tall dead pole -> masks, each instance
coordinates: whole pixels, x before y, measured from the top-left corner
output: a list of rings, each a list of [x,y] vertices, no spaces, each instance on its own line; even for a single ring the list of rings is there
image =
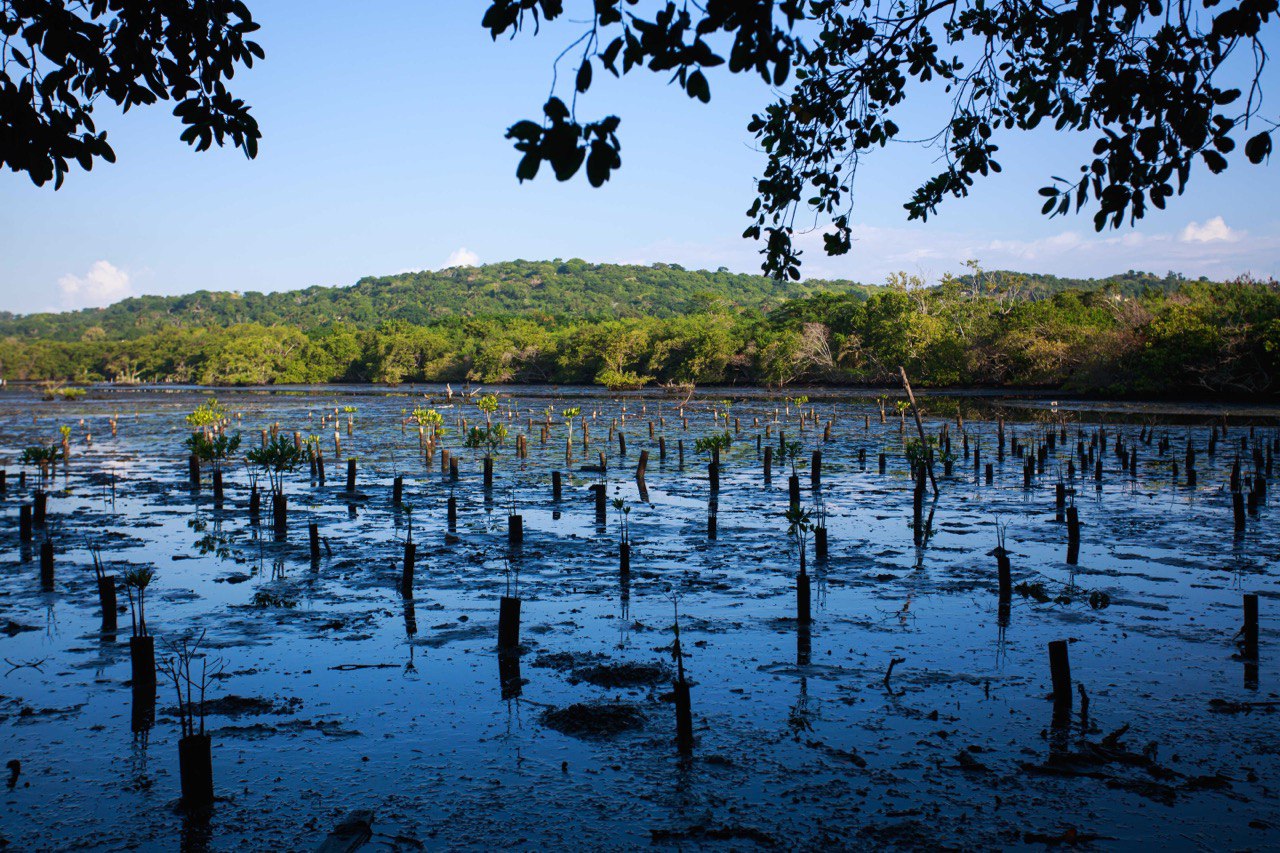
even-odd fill
[[[908,396],[921,443],[921,450],[924,455],[928,474],[935,497],[939,494],[939,490],[933,468],[933,458],[928,446],[920,414],[904,367],[900,365],[899,369],[904,388]]]

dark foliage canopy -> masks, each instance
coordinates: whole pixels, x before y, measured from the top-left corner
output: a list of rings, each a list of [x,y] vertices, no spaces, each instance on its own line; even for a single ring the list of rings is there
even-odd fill
[[[260,46],[246,37],[259,28],[241,0],[0,0],[0,164],[16,172],[25,172],[39,186],[53,179],[55,187],[61,186],[72,160],[88,171],[96,159],[116,160],[105,131],[96,130],[94,104],[104,98],[125,110],[170,99],[176,102],[173,112],[185,127],[180,138],[200,151],[229,141],[254,158],[261,134],[248,106],[225,88],[239,64],[249,67],[265,54]]]
[[[1261,114],[1261,72],[1267,56],[1261,34],[1277,13],[1277,0],[1065,0],[709,0],[701,4],[607,0],[568,5],[561,0],[492,0],[482,21],[496,40],[564,17],[583,29],[562,55],[577,63],[569,105],[553,90],[540,120],[519,121],[507,131],[521,155],[516,176],[532,179],[545,161],[562,181],[584,166],[589,183],[600,186],[621,163],[617,116],[585,121],[577,118],[576,97],[589,89],[597,69],[619,76],[639,68],[667,75],[691,97],[706,103],[711,93],[706,71],[725,64],[731,72],[756,74],[780,91],[776,101],[751,119],[748,127],[767,156],[744,236],[764,240],[765,272],[797,279],[800,254],[791,241],[798,213],[810,213],[829,223],[824,248],[833,255],[849,252],[853,181],[861,155],[903,138],[895,118],[907,97],[931,85],[943,87],[952,109],[926,142],[941,149],[942,168],[918,186],[904,205],[910,219],[927,219],[945,198],[966,196],[975,179],[997,171],[1000,135],[1048,126],[1093,137],[1092,158],[1040,189],[1047,216],[1089,210],[1097,231],[1134,221],[1183,191],[1195,167],[1219,174],[1239,143],[1251,163],[1269,158],[1276,121]]]

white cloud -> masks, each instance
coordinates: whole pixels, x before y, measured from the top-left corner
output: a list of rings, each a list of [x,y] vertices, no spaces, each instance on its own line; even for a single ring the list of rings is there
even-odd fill
[[[1182,231],[1179,238],[1183,243],[1236,242],[1239,238],[1239,234],[1228,227],[1222,216],[1217,216],[1203,223],[1191,222]]]
[[[479,256],[475,253],[464,247],[460,247],[451,253],[448,257],[445,263],[445,268],[469,266],[476,266],[479,262]]]
[[[128,273],[105,260],[99,260],[93,264],[84,276],[69,274],[59,277],[58,286],[63,307],[68,308],[102,307],[135,294]]]

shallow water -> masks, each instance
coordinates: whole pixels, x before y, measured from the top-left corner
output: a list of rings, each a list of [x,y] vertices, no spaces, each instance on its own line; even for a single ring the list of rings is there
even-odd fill
[[[1268,505],[1235,536],[1227,477],[1242,436],[1270,446],[1280,411],[1234,406],[1214,457],[1205,452],[1217,408],[948,395],[923,399],[930,434],[948,422],[956,467],[941,483],[926,543],[913,543],[912,492],[901,443],[915,428],[892,410],[882,425],[874,394],[811,393],[820,426],[801,425],[783,396],[723,389],[700,392],[678,417],[678,399],[655,393],[614,399],[585,389],[503,388],[511,439],[497,458],[494,490],[484,494],[478,458],[459,448],[458,415],[477,421],[476,407],[455,395],[445,445],[461,457],[457,485],[420,460],[416,430],[400,421],[427,393],[443,406],[441,388],[217,391],[249,448],[268,424],[321,436],[329,483],[319,488],[302,470],[289,478],[290,526],[284,542],[248,519],[246,468],[228,470],[225,508],[188,488],[183,417],[206,396],[199,389],[97,389],[80,402],[46,402],[23,390],[0,392],[0,457],[9,473],[0,528],[0,655],[0,760],[22,762],[13,786],[0,792],[0,837],[19,848],[310,849],[356,808],[375,812],[373,846],[394,849],[512,846],[1017,846],[1055,837],[1099,846],[1262,847],[1279,843],[1275,566],[1280,539]],[[116,636],[102,635],[90,546],[118,577],[129,564],[157,566],[146,610],[157,644],[203,630],[209,654],[225,666],[208,698],[249,697],[269,702],[210,708],[216,805],[205,821],[187,818],[177,806],[179,791],[173,688],[161,681],[154,727],[133,733],[127,610]],[[814,562],[814,623],[805,642],[795,620],[796,551],[786,535],[787,472],[779,461],[765,484],[755,438],[767,425],[805,443],[799,472],[805,506],[812,506],[808,453],[820,447],[830,558]],[[73,425],[70,463],[50,484],[48,532],[57,547],[54,591],[41,591],[38,556],[18,545],[18,506],[31,500],[34,473],[19,488],[16,459],[24,446],[57,440],[59,425]],[[588,662],[672,665],[673,592],[677,599],[697,740],[691,761],[677,755],[670,679],[628,688],[598,686],[581,677]],[[500,678],[496,639],[512,491],[526,535],[513,559],[523,610],[519,689]],[[1079,473],[1070,484],[1084,529],[1077,566],[1066,564],[1066,527],[1055,518],[1054,487],[1081,435],[1086,447],[1102,423],[1107,437],[1102,487]],[[545,725],[548,709],[616,699],[636,705],[644,725],[611,737],[577,738]],[[617,571],[618,519],[597,525],[588,488],[599,449],[608,452],[608,491],[631,506],[632,574],[625,584]],[[1062,420],[1068,435],[1028,490],[1019,457],[995,458],[996,414],[1026,444]],[[693,440],[724,428],[722,399],[742,429],[723,459],[715,541],[707,538],[709,478]],[[1053,725],[1046,643],[1069,639],[1072,675],[1088,697],[1087,715],[1077,695],[1068,729]],[[572,404],[590,416],[591,447],[566,465],[563,426],[542,446],[537,421]],[[997,524],[1005,529],[1015,585],[1041,584],[1046,602],[1018,592],[1002,627],[995,568]],[[397,591],[408,514],[391,505],[391,478],[402,472],[418,551],[413,600]],[[1253,666],[1235,657],[1243,593],[1261,596],[1261,659]],[[342,457],[358,457],[360,501],[348,501],[325,411],[356,405],[352,435],[341,414]],[[1170,477],[1189,437],[1198,446],[1198,487]],[[989,486],[960,451],[963,433],[995,467]],[[1139,449],[1137,477],[1119,471],[1115,440]],[[329,549],[313,571],[306,532],[316,521]],[[640,451],[650,451],[645,503],[632,476]],[[459,502],[456,539],[446,539],[445,502],[452,490]],[[565,471],[563,501],[551,501],[550,471]],[[515,458],[514,436],[529,431],[529,459]],[[628,441],[625,458],[608,432],[615,418]],[[662,462],[647,423],[669,442]],[[294,606],[253,606],[264,593]]]

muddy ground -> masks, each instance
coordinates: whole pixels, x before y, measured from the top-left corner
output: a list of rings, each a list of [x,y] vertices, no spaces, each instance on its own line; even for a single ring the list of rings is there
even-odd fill
[[[258,526],[249,521],[245,465],[228,469],[225,506],[215,510],[208,476],[197,494],[188,485],[184,416],[209,395],[198,389],[95,389],[80,401],[48,402],[22,389],[0,392],[0,462],[8,473],[0,531],[0,761],[9,763],[0,801],[0,849],[311,849],[356,809],[374,812],[372,850],[480,847],[631,848],[1137,846],[1268,848],[1280,844],[1276,510],[1266,504],[1235,534],[1228,481],[1241,441],[1273,453],[1278,411],[1234,405],[1213,457],[1206,452],[1216,408],[948,396],[922,400],[929,433],[948,423],[956,463],[926,508],[932,523],[923,545],[912,541],[912,489],[902,448],[915,426],[890,405],[884,425],[874,396],[812,395],[818,423],[801,425],[786,396],[740,390],[700,392],[678,416],[679,398],[536,388],[504,389],[501,416],[512,429],[487,495],[455,421],[482,417],[472,403],[429,388],[217,392],[250,448],[266,425],[320,436],[329,478],[322,488],[303,469],[287,477],[291,522],[284,542],[274,538],[268,504]],[[153,725],[135,733],[124,588],[116,634],[102,633],[91,547],[118,578],[132,565],[156,566],[146,611],[157,645],[203,631],[209,659],[223,666],[206,704],[218,803],[197,820],[180,808],[174,690],[161,681]],[[766,484],[755,436],[776,447],[779,427],[806,447],[798,469],[804,505],[813,508],[808,454],[820,448],[830,557],[813,559],[814,623],[807,632],[795,620],[796,550],[787,535],[788,471],[778,459]],[[35,470],[19,485],[21,448],[58,441],[60,426],[71,425],[70,460],[49,483],[48,518],[32,547],[19,544],[19,506],[32,500]],[[1088,446],[1103,424],[1107,440],[1101,486],[1084,470],[1067,483],[1083,526],[1078,565],[1066,564],[1067,534],[1055,511],[1055,486],[1082,439]],[[462,469],[456,485],[420,459],[416,427],[400,424],[426,393],[445,416]],[[688,761],[677,753],[672,688],[673,597],[677,602],[697,742]],[[590,493],[598,451],[606,450],[608,491],[631,507],[632,572],[619,576],[617,514],[597,525]],[[725,428],[723,399],[742,428],[723,458],[715,540],[707,537],[709,480],[694,439]],[[996,461],[996,416],[1027,446],[1066,429],[1029,489],[1013,452]],[[498,602],[512,581],[523,601],[518,673],[501,666],[496,649]],[[1068,722],[1054,721],[1046,643],[1067,639],[1077,692]],[[542,445],[539,424],[546,408],[582,407],[592,440],[566,464],[563,425]],[[418,552],[412,599],[397,590],[409,514],[390,500],[393,475],[402,473]],[[1246,592],[1261,597],[1260,660],[1242,660],[1235,642]],[[340,412],[341,458],[358,457],[358,498],[344,494],[345,464],[335,464],[333,410],[355,405],[353,432]],[[1002,619],[993,550],[1003,527],[1016,591]],[[41,590],[38,546],[47,535],[56,547],[53,591]],[[1189,439],[1198,447],[1196,488],[1171,475]],[[525,527],[525,543],[509,555],[506,520],[514,501]],[[962,452],[963,436],[994,466],[992,485]],[[1116,440],[1138,450],[1137,475],[1120,471]],[[309,558],[307,524],[317,522],[325,544],[317,566]],[[650,453],[644,500],[632,475],[642,450]],[[551,501],[551,470],[565,472],[563,500]],[[457,532],[448,534],[445,501],[458,498]],[[529,458],[515,458],[516,434],[529,433]],[[626,457],[608,431],[615,418],[627,439]]]

